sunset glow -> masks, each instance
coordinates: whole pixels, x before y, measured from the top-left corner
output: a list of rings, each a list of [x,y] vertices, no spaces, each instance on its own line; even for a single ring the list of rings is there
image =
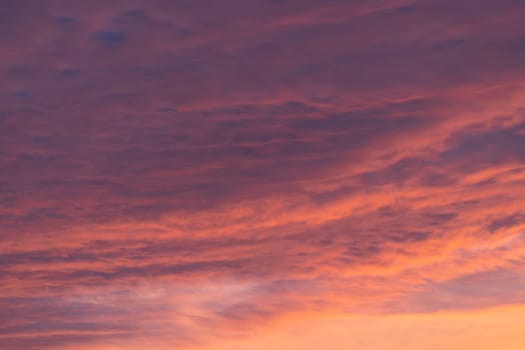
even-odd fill
[[[0,0],[0,337],[0,350],[260,350],[275,349],[298,350],[525,350],[525,16],[525,2],[506,0],[473,1],[417,0],[88,0]]]

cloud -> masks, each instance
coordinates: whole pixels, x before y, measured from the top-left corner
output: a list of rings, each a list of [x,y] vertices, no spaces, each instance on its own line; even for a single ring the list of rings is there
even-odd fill
[[[125,35],[124,34],[120,32],[110,31],[101,31],[96,34],[95,38],[105,43],[115,43],[123,41],[125,39]]]
[[[229,1],[160,1],[108,1],[2,2],[0,12],[1,34],[0,151],[0,348],[52,348],[148,345],[156,350],[167,346],[190,347],[263,329],[295,313],[393,314],[475,309],[522,302],[520,267],[525,256],[523,212],[524,130],[522,19],[525,7],[515,1],[480,2],[420,1]]]

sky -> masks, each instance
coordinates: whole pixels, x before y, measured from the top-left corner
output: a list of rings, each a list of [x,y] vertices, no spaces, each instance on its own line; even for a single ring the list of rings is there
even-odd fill
[[[525,349],[525,60],[525,2],[517,0],[89,0],[0,0],[0,350],[261,350],[274,349],[307,350]]]

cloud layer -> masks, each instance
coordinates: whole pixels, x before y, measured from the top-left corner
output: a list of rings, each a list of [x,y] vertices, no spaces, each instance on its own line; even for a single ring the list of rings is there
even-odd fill
[[[337,0],[277,1],[47,1],[14,0],[0,2],[0,170],[0,349],[53,349],[134,349],[206,346],[217,339],[245,337],[292,315],[382,315],[465,311],[525,303],[525,72],[524,5],[517,1],[341,1]]]

